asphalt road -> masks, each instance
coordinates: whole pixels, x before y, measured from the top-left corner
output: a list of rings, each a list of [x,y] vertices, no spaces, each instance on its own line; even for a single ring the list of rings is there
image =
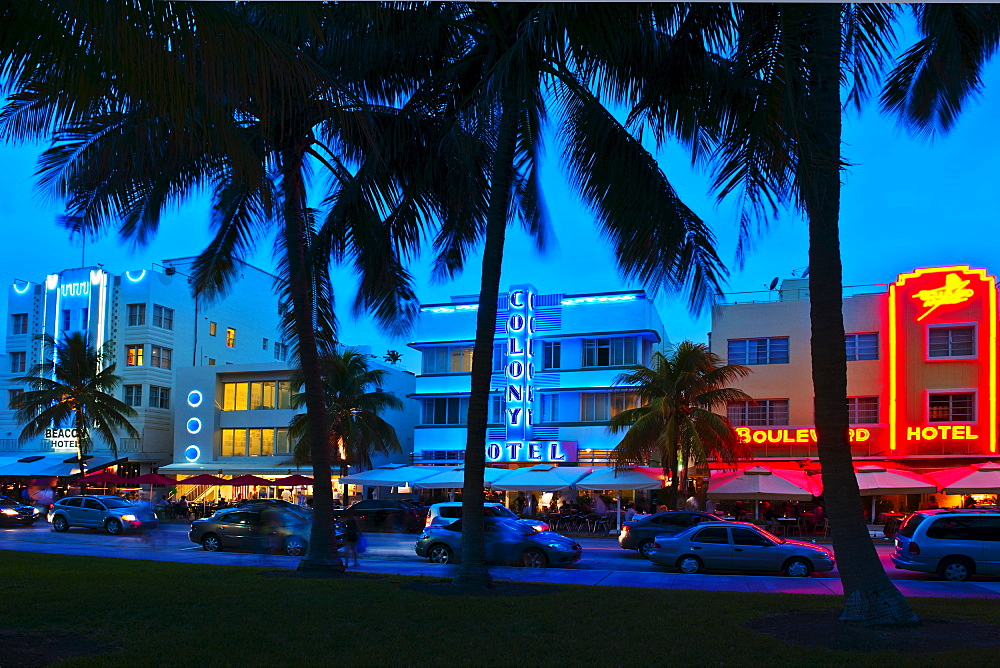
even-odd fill
[[[108,556],[112,552],[117,556],[132,558],[196,563],[278,567],[294,568],[298,561],[297,557],[262,555],[247,551],[205,552],[200,546],[190,542],[187,536],[188,524],[164,523],[152,538],[141,534],[109,535],[101,531],[73,528],[64,533],[55,533],[47,522],[40,521],[31,527],[0,527],[0,549],[77,554],[87,556]],[[583,558],[578,564],[566,568],[585,570],[649,572],[661,572],[665,570],[638,556],[635,552],[621,549],[613,537],[576,537],[583,548]],[[362,561],[406,561],[414,564],[427,563],[412,551],[417,534],[371,533],[366,534],[369,549]],[[913,572],[897,570],[887,558],[893,548],[889,545],[877,545],[876,549],[890,578],[900,580],[926,580],[928,576]],[[837,570],[812,576],[822,578],[838,578]]]

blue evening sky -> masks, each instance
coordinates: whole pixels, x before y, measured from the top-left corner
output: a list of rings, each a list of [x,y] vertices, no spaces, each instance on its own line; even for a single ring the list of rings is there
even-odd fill
[[[1000,64],[993,64],[987,72],[985,94],[969,106],[952,133],[932,141],[911,137],[871,105],[863,115],[846,114],[843,157],[852,165],[844,174],[841,223],[845,286],[884,284],[917,267],[967,264],[996,272],[996,206],[1000,160]],[[502,285],[531,281],[541,292],[593,292],[642,287],[623,283],[588,211],[577,201],[560,171],[558,145],[550,140],[543,181],[554,224],[555,245],[540,256],[519,230],[510,230]],[[0,229],[4,230],[0,280],[7,286],[15,279],[41,281],[46,274],[81,265],[80,245],[54,224],[61,204],[37,191],[33,174],[40,146],[0,147]],[[744,268],[735,267],[736,214],[730,203],[718,205],[709,191],[709,176],[692,166],[680,149],[661,151],[660,164],[684,200],[716,231],[722,256],[732,269],[727,292],[763,291],[774,276],[786,278],[807,264],[807,231],[798,215],[784,215],[764,232]],[[131,248],[112,236],[86,247],[86,264],[102,263],[112,274],[133,268],[149,268],[152,262],[199,253],[209,237],[206,201],[194,200],[164,218],[159,235],[146,248]],[[393,347],[405,352],[406,339],[389,340],[365,320],[356,320],[349,314],[353,290],[350,270],[340,270],[335,283],[342,324],[341,340],[348,344],[371,345],[374,353]],[[671,340],[706,341],[711,322],[707,313],[692,317],[681,300],[664,296],[656,300]],[[423,303],[446,301],[450,295],[478,293],[478,271],[473,260],[464,275],[448,284],[432,284],[425,264],[414,269]],[[268,270],[272,267],[270,241],[264,241],[252,262]],[[5,299],[0,302],[0,315],[7,316]],[[406,357],[414,369],[412,354]]]

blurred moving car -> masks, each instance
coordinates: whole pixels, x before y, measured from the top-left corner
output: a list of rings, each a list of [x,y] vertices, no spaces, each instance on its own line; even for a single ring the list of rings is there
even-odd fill
[[[301,556],[307,552],[312,520],[303,517],[300,511],[272,504],[263,506],[249,506],[219,510],[213,516],[192,521],[188,538],[193,542],[199,544],[207,551],[221,551],[226,548],[246,549],[271,552],[282,552],[290,556]],[[343,526],[335,522],[335,535],[339,546],[343,539]]]
[[[717,516],[707,513],[688,511],[666,511],[647,516],[640,519],[624,523],[618,538],[619,545],[624,549],[633,549],[643,556],[647,556],[656,536],[661,535],[671,535],[679,533],[694,525],[704,522],[716,522],[720,521]]]
[[[424,526],[445,526],[461,518],[462,514],[462,502],[443,502],[433,504],[429,507]],[[549,530],[549,525],[543,521],[532,519],[523,519],[501,503],[487,502],[484,506],[484,517],[495,517],[508,519],[519,522],[532,528],[536,531],[545,531]]]
[[[28,526],[32,525],[40,516],[40,511],[34,507],[6,496],[0,496],[0,524],[4,524]]]
[[[890,558],[896,568],[936,574],[949,581],[966,581],[975,574],[992,575],[1000,574],[1000,513],[994,509],[926,510],[913,513],[904,522],[895,535],[895,549]]]
[[[717,522],[697,524],[678,534],[657,536],[648,554],[650,561],[660,566],[675,567],[685,574],[692,574],[708,569],[784,572],[792,577],[804,577],[813,572],[831,571],[836,565],[832,550],[819,545],[780,538],[750,523]]]
[[[424,517],[427,510],[407,501],[395,500],[373,500],[358,501],[348,508],[341,511],[335,511],[334,516],[342,522],[352,515],[362,523],[362,529],[366,531],[419,531],[424,523]]]
[[[576,541],[551,531],[538,532],[520,522],[504,518],[486,517],[484,521],[484,543],[487,564],[517,564],[525,567],[542,568],[551,565],[567,565],[579,561],[582,555],[582,548]],[[427,527],[416,541],[415,550],[417,555],[439,564],[455,563],[461,556],[461,543],[462,519],[447,525]]]
[[[58,500],[51,508],[48,514],[48,520],[56,532],[63,532],[74,526],[102,529],[113,535],[121,534],[126,531],[144,529],[155,529],[158,525],[158,519],[148,505],[136,505],[118,496],[106,495],[86,495],[84,496],[71,496]]]

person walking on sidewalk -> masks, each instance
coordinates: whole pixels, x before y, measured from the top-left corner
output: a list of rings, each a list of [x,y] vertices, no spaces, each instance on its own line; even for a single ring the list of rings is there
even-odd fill
[[[345,563],[353,558],[353,566],[358,566],[358,544],[363,538],[357,519],[354,515],[349,515],[345,521],[345,546],[346,550],[345,557]]]

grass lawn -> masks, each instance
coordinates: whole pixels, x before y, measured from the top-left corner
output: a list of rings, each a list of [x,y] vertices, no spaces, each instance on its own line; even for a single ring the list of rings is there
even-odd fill
[[[502,595],[471,597],[456,595],[440,580],[354,574],[325,579],[285,577],[257,568],[193,565],[0,551],[0,665],[47,662],[50,658],[71,656],[82,646],[91,653],[71,658],[66,665],[194,666],[198,665],[347,666],[452,665],[539,666],[590,665],[785,665],[854,664],[979,665],[996,662],[998,647],[966,646],[940,653],[934,641],[872,651],[843,651],[789,644],[743,626],[765,616],[794,612],[784,623],[798,625],[805,636],[840,607],[839,597],[562,586],[501,584]],[[939,621],[924,634],[961,627],[963,621],[1000,625],[1000,606],[995,599],[913,599],[919,615]],[[31,642],[61,648],[63,653],[39,654],[33,659],[12,655],[14,645]],[[843,627],[844,635],[859,631]]]

